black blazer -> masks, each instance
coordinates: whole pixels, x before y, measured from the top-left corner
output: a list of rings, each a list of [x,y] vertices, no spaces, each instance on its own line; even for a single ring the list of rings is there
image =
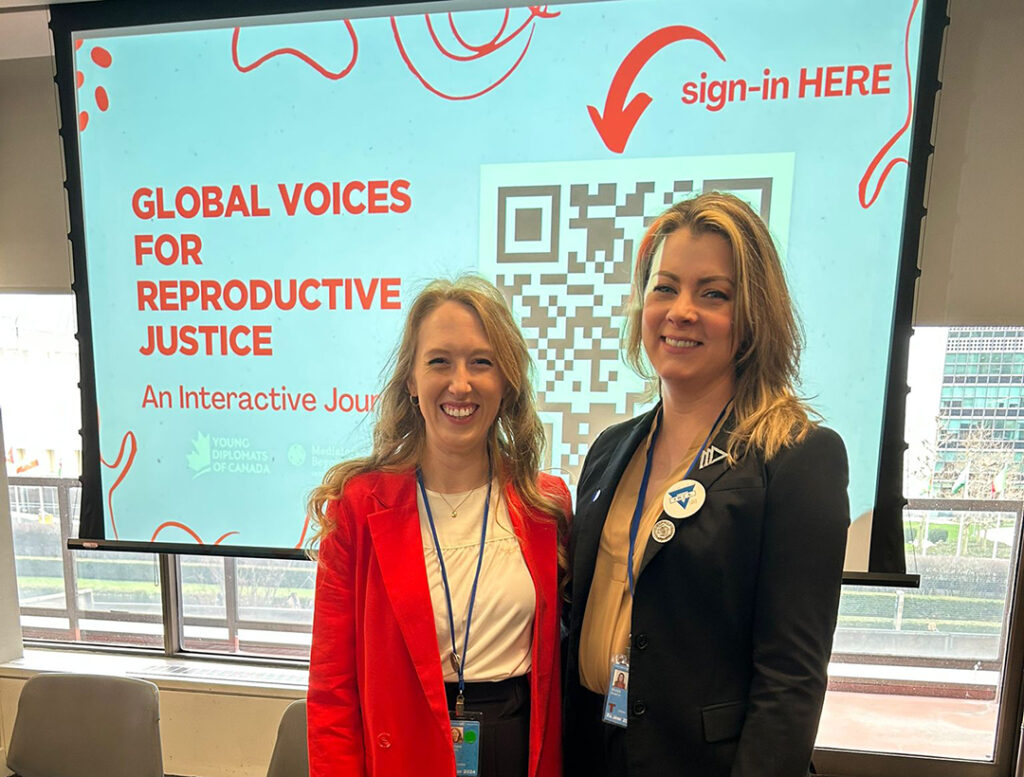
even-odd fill
[[[629,777],[799,777],[807,774],[827,681],[827,668],[836,621],[849,516],[847,458],[841,438],[830,429],[816,428],[801,443],[783,449],[768,463],[755,451],[730,468],[723,459],[689,474],[706,488],[706,501],[698,513],[677,521],[675,535],[664,545],[649,538],[636,582],[633,608],[628,728],[624,731]],[[605,430],[592,445],[581,474],[570,542],[571,587],[564,703],[566,776],[609,774],[602,745],[601,699],[580,686],[578,662],[580,635],[602,530],[617,484],[637,447],[643,445],[655,415],[654,411]],[[725,451],[732,418],[712,443]]]

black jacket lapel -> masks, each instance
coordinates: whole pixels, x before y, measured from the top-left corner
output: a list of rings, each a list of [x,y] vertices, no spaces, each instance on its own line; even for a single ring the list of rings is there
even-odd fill
[[[698,457],[696,464],[687,479],[695,480],[703,486],[706,494],[725,473],[731,469],[725,452],[728,448],[729,437],[735,426],[734,416],[730,414],[715,437]],[[649,536],[641,563],[638,578],[644,570],[665,545],[672,541],[660,542]],[[702,510],[687,518],[679,519],[673,518],[663,511],[657,522],[670,521],[677,529],[683,521],[701,520]]]

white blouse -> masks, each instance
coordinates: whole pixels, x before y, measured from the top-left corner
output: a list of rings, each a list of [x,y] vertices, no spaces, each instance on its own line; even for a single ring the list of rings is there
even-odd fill
[[[510,522],[508,511],[498,483],[493,482],[484,553],[471,624],[465,667],[466,682],[497,681],[528,673],[531,666],[531,651],[536,598],[535,588]],[[449,494],[427,491],[451,592],[456,644],[459,654],[463,654],[467,611],[479,554],[481,527],[487,488],[483,486],[471,492]],[[451,636],[443,580],[421,492],[417,487],[417,499],[424,556],[445,682],[457,682],[458,676],[451,663]],[[457,507],[457,517],[451,518],[452,506]]]

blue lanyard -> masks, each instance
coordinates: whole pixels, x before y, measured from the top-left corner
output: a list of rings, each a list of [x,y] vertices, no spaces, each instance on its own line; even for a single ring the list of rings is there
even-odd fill
[[[631,597],[635,594],[634,564],[633,559],[651,471],[654,451],[657,438],[661,430],[661,423],[663,416],[663,409],[659,408],[658,414],[655,420],[655,428],[647,449],[645,466],[639,491],[630,526],[627,566],[629,588]],[[687,479],[725,414],[732,401],[731,397],[717,417],[703,443],[684,474],[683,479]]]
[[[451,593],[444,560],[423,479],[421,470],[417,468],[416,475],[423,499],[435,549],[439,564],[445,595],[450,631],[453,661],[458,677],[458,694],[456,702],[456,714],[461,716],[464,710],[465,669],[471,621],[484,553],[490,500],[491,500],[492,472],[489,466],[488,473],[488,485],[483,516],[479,554],[467,612],[463,651],[461,655],[457,652]]]

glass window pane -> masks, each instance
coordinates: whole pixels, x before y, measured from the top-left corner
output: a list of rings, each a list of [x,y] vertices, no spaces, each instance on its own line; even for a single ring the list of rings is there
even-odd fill
[[[10,496],[13,539],[20,607],[25,608],[43,608],[63,610],[66,606],[64,573],[62,555],[62,537],[59,514],[56,504],[56,488],[31,485],[10,485],[9,490]]]
[[[183,649],[201,652],[265,655],[308,660],[312,619],[312,602],[315,583],[315,563],[304,561],[183,556],[180,560],[183,584]]]

